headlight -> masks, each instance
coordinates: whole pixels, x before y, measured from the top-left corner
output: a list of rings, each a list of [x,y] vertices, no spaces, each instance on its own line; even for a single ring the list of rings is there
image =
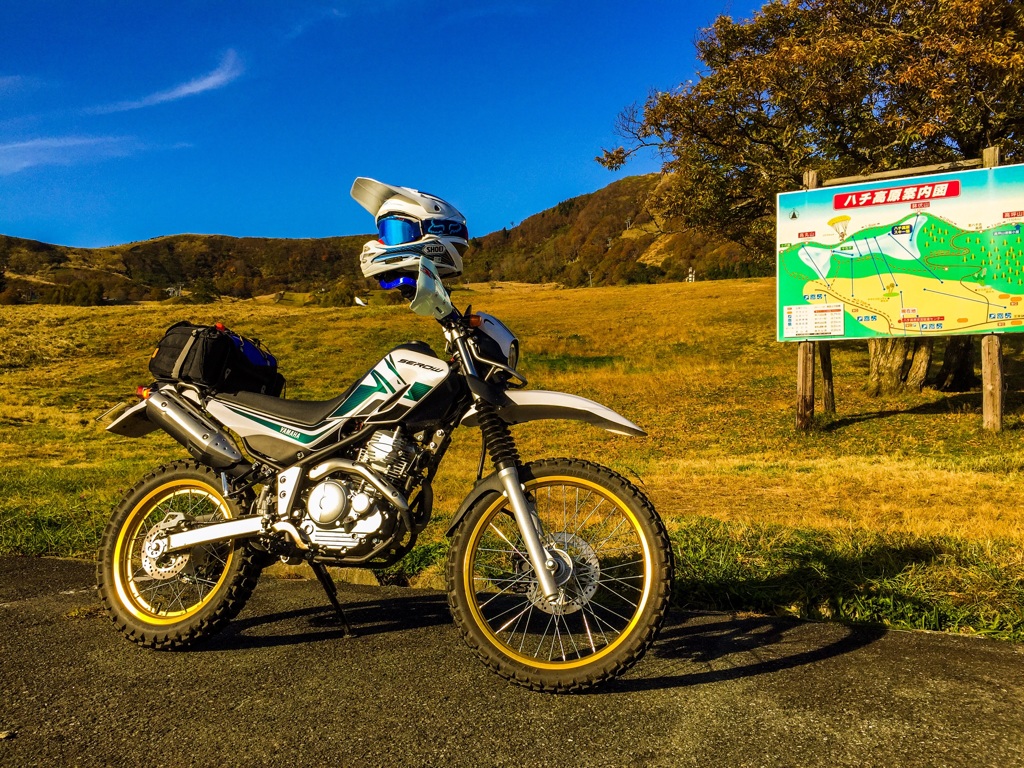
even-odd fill
[[[510,344],[507,362],[508,367],[514,370],[516,370],[519,358],[519,346],[517,341],[514,341]]]

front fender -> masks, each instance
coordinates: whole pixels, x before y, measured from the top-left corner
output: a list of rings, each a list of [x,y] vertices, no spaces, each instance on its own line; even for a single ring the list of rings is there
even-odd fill
[[[488,502],[504,494],[504,489],[497,473],[493,472],[479,481],[473,488],[457,510],[446,533],[446,537],[452,536],[464,517],[473,506],[484,499]],[[521,484],[534,479],[532,462],[519,466],[518,471]]]
[[[614,433],[633,436],[643,436],[647,433],[632,422],[609,408],[589,399],[561,392],[537,390],[510,390],[505,393],[510,403],[497,409],[498,414],[508,425],[538,420],[555,419],[577,420],[592,424]],[[468,426],[478,426],[477,410],[473,408],[463,417],[461,424]]]
[[[504,490],[496,472],[479,481],[471,490],[454,515],[445,535],[450,538],[454,533],[471,507],[482,499],[496,498],[502,495]],[[521,475],[524,468],[520,468]]]

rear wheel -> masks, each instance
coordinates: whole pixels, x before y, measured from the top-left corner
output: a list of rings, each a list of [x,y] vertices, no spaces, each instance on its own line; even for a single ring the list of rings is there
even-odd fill
[[[114,512],[102,536],[97,569],[97,586],[104,608],[123,634],[136,643],[153,648],[171,648],[186,645],[216,632],[240,611],[253,590],[261,569],[258,554],[243,544],[234,541],[202,544],[181,552],[160,554],[155,542],[169,531],[236,517],[242,512],[234,502],[223,498],[215,472],[197,463],[176,462],[151,473],[127,493]]]
[[[543,529],[542,540],[556,562],[555,579],[560,591],[556,602],[548,602],[541,593],[506,497],[484,498],[469,511],[454,536],[447,569],[449,605],[465,640],[489,666],[510,680],[538,690],[563,691],[584,689],[625,671],[639,660],[653,641],[668,608],[672,573],[671,548],[662,522],[646,497],[624,478],[606,468],[581,460],[559,459],[532,463],[523,468],[522,477],[528,497],[533,500]]]

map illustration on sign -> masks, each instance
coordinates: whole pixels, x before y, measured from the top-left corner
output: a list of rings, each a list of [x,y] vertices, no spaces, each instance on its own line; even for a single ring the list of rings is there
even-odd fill
[[[1024,164],[783,193],[777,197],[777,337],[779,341],[1024,332]]]

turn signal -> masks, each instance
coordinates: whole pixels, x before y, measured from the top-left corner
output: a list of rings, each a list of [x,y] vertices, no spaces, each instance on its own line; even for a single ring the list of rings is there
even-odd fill
[[[144,400],[149,399],[152,390],[148,387],[143,386],[139,385],[136,390],[136,394],[139,398]]]
[[[468,319],[470,327],[476,328],[480,327],[482,323],[482,319],[479,315],[471,314]]]

